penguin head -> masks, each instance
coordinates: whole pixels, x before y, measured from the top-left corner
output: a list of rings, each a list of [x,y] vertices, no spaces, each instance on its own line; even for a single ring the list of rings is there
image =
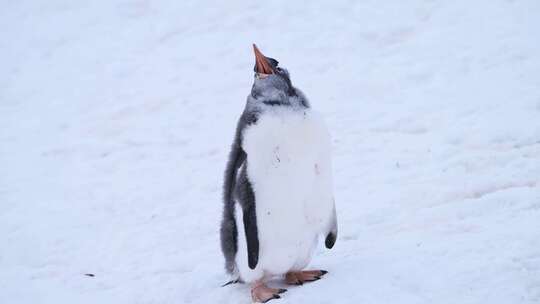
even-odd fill
[[[256,98],[260,96],[268,98],[276,99],[276,97],[285,98],[288,96],[296,96],[296,91],[291,82],[289,72],[284,68],[279,66],[279,63],[276,59],[264,56],[254,43],[253,48],[255,54],[254,79],[251,95]]]

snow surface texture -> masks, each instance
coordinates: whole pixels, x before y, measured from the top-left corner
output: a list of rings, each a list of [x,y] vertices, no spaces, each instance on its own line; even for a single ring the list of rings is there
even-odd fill
[[[222,173],[236,124],[252,82],[252,41],[290,70],[293,83],[305,92],[314,108],[323,113],[333,137],[335,190],[340,233],[335,248],[327,251],[321,242],[310,267],[330,270],[322,280],[289,290],[278,303],[536,303],[540,298],[540,1],[334,1],[331,5],[282,2],[124,1],[50,1],[4,1],[0,14],[0,116],[0,303],[250,303],[248,285],[218,286],[227,280],[219,245]]]

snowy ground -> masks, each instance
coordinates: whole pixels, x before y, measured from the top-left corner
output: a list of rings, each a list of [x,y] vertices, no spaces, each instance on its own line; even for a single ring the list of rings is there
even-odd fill
[[[538,303],[540,299],[540,1],[334,1],[332,5],[282,3],[171,1],[4,1],[0,14],[0,144],[0,303],[249,303],[248,286],[218,287],[226,281],[218,239],[222,173],[236,121],[251,86],[254,59],[250,48],[252,41],[290,70],[293,82],[309,96],[313,106],[325,115],[333,136],[335,185],[340,231],[335,249],[328,251],[321,245],[311,265],[331,271],[322,281],[289,290],[278,303]]]

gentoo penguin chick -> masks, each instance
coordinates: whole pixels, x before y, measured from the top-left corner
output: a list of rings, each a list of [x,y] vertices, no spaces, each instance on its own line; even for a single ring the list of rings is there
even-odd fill
[[[312,110],[304,94],[292,85],[288,71],[279,65],[277,60],[265,56],[253,45],[256,60],[254,82],[244,110],[238,122],[235,135],[225,173],[223,194],[224,208],[221,226],[221,245],[225,260],[225,269],[238,281],[252,283],[251,295],[254,302],[265,302],[279,297],[286,289],[269,288],[264,281],[275,276],[284,276],[286,283],[296,285],[320,279],[327,272],[323,270],[303,270],[309,263],[320,236],[325,237],[325,247],[332,248],[337,238],[337,223],[333,192],[330,136],[322,117]]]

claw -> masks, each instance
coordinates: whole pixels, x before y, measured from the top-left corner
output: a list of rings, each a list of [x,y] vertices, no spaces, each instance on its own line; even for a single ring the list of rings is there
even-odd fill
[[[324,275],[328,272],[327,271],[321,270],[313,270],[309,271],[306,271],[290,272],[286,274],[286,281],[288,284],[295,285],[303,285],[303,283],[307,282],[311,282],[319,280]]]
[[[262,302],[262,303],[266,303],[271,300],[276,299],[282,298],[278,295],[273,295],[273,297],[267,299]]]
[[[222,287],[229,286],[227,285],[239,283],[241,281],[238,279],[234,279],[230,281],[225,283],[222,285],[220,286]]]
[[[253,302],[256,302],[265,303],[273,299],[277,299],[282,298],[278,295],[287,291],[286,289],[276,289],[267,287],[265,284],[260,281],[257,282],[255,282],[255,283],[252,287],[251,293]]]

